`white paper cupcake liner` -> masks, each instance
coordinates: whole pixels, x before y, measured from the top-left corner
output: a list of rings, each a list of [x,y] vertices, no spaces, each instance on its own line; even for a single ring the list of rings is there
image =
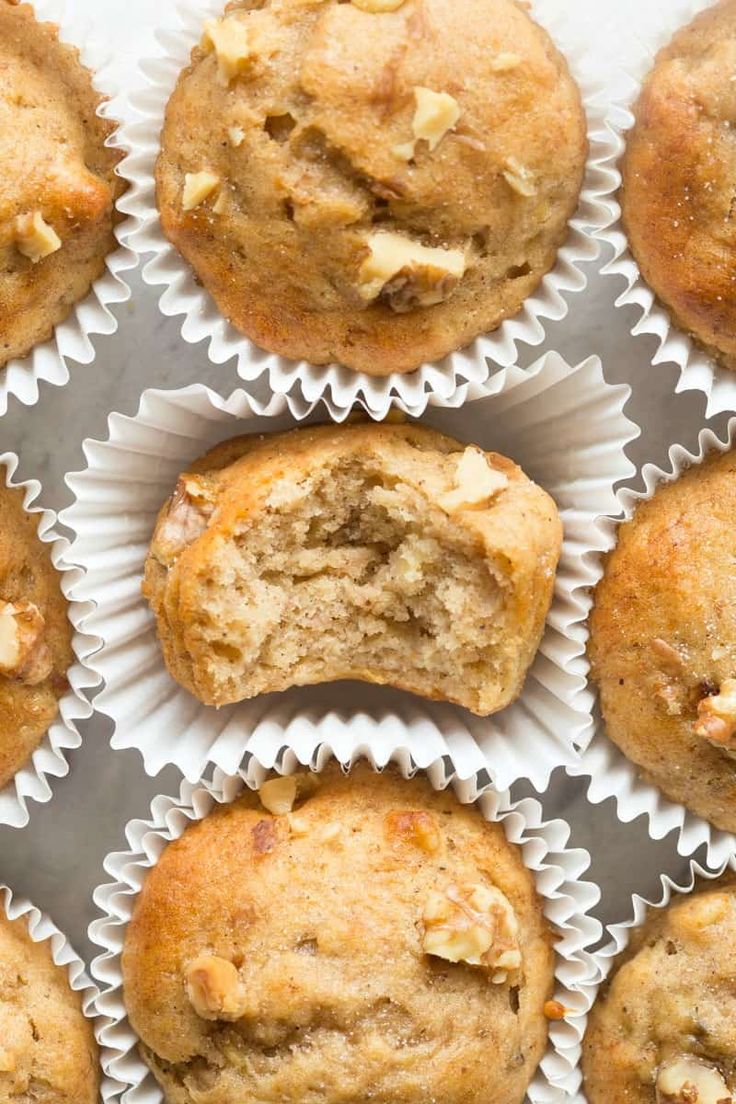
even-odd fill
[[[667,310],[644,280],[629,247],[623,224],[617,194],[621,184],[620,162],[625,150],[627,132],[634,126],[633,108],[641,90],[642,82],[652,68],[656,52],[668,43],[676,31],[687,24],[702,10],[711,5],[712,0],[656,0],[646,5],[638,5],[635,19],[636,35],[629,44],[631,60],[626,72],[620,75],[611,92],[614,101],[608,111],[605,125],[613,144],[598,167],[616,182],[604,202],[609,209],[608,226],[594,232],[610,249],[613,255],[602,267],[602,273],[624,280],[625,286],[616,301],[616,307],[633,306],[640,315],[632,330],[635,335],[644,334],[654,337],[659,344],[651,363],[655,366],[666,363],[676,365],[679,370],[676,392],[695,390],[705,394],[708,417],[727,411],[736,410],[736,372],[723,368],[685,332],[679,329]]]
[[[568,768],[568,774],[588,778],[588,798],[595,805],[610,798],[615,800],[619,819],[626,824],[641,816],[647,817],[649,834],[655,839],[661,839],[675,832],[678,853],[683,856],[692,855],[700,846],[705,846],[708,866],[717,867],[736,851],[736,835],[720,830],[680,805],[668,800],[656,786],[641,779],[637,766],[625,756],[607,736],[597,704],[594,708],[589,741],[579,761]],[[688,468],[715,451],[725,452],[736,446],[736,418],[730,420],[721,438],[710,427],[700,431],[696,450],[692,452],[680,445],[673,445],[669,450],[667,467],[663,469],[653,464],[645,465],[642,472],[643,489],[622,488],[617,494],[618,510],[599,527],[605,537],[604,554],[616,545],[618,525],[632,517],[639,503],[652,497],[660,484],[674,481]],[[602,577],[604,565],[602,553],[594,565],[594,585]]]
[[[139,217],[141,226],[130,241],[140,254],[155,253],[142,272],[146,283],[164,289],[159,305],[166,316],[183,316],[182,335],[188,343],[207,341],[210,361],[218,366],[236,358],[238,375],[250,385],[263,378],[270,393],[288,395],[304,409],[322,398],[334,419],[344,418],[354,404],[359,403],[374,417],[383,418],[392,406],[418,417],[430,404],[457,405],[467,397],[469,390],[489,384],[495,366],[505,367],[516,363],[518,344],[537,346],[544,340],[546,323],[566,317],[570,295],[586,288],[587,278],[579,265],[596,259],[599,247],[592,231],[603,228],[611,218],[602,198],[612,192],[615,180],[603,164],[610,159],[613,137],[604,126],[598,81],[590,66],[585,34],[555,0],[535,0],[534,16],[549,29],[569,61],[583,94],[590,121],[590,154],[581,199],[556,264],[518,314],[465,349],[407,375],[394,374],[382,380],[335,365],[319,367],[266,352],[256,346],[227,323],[207,291],[197,282],[192,269],[163,234],[156,207],[154,173],[165,106],[194,45],[200,40],[205,18],[220,14],[224,0],[179,0],[171,29],[159,33],[159,53],[142,66],[149,88],[132,99],[137,118],[123,129],[123,141],[130,154],[127,170],[134,184],[125,208]]]
[[[623,447],[639,433],[622,411],[630,389],[605,384],[599,359],[590,358],[574,369],[550,353],[528,370],[508,369],[495,376],[496,393],[466,404],[462,411],[436,408],[426,421],[450,434],[511,456],[556,498],[565,526],[564,549],[546,632],[520,699],[502,712],[484,720],[458,709],[368,684],[342,683],[291,690],[216,710],[202,705],[171,679],[164,665],[152,615],[139,591],[144,563],[157,512],[170,493],[180,472],[216,442],[240,433],[280,430],[294,423],[284,412],[286,399],[273,399],[269,418],[254,413],[247,395],[237,390],[226,400],[200,384],[172,392],[147,391],[135,417],[111,416],[108,441],[85,443],[88,469],[67,478],[76,501],[61,517],[76,534],[71,555],[87,574],[73,589],[78,600],[96,604],[83,626],[102,646],[89,661],[107,685],[94,704],[115,721],[113,748],[138,748],[148,774],[156,773],[173,762],[191,782],[198,780],[208,763],[234,774],[247,747],[256,748],[265,733],[296,718],[306,738],[326,716],[359,714],[378,723],[390,746],[401,734],[417,763],[423,766],[445,753],[468,754],[468,772],[486,766],[499,788],[525,777],[542,791],[554,767],[573,762],[591,724],[584,661],[584,628],[593,577],[588,559],[605,546],[606,536],[598,526],[597,516],[615,509],[614,484],[634,473]]]
[[[24,898],[15,897],[7,886],[0,884],[0,907],[9,921],[25,920],[30,938],[34,943],[49,942],[53,961],[59,967],[67,972],[71,990],[82,995],[82,1008],[84,1015],[94,1023],[95,1036],[100,1046],[102,1033],[109,1026],[110,1020],[96,1009],[96,1000],[99,991],[89,978],[84,964],[67,939],[50,919]],[[109,1104],[116,1099],[121,1087],[110,1077],[102,1076],[100,1098],[103,1104]]]
[[[134,216],[117,225],[115,234],[120,246],[106,258],[106,270],[94,283],[89,292],[56,327],[52,338],[44,343],[36,345],[26,357],[12,360],[0,371],[0,417],[7,412],[9,400],[13,396],[27,407],[38,402],[41,383],[62,386],[69,381],[69,361],[88,366],[96,356],[92,337],[113,334],[119,325],[111,308],[128,300],[132,292],[122,275],[136,267],[139,260],[127,240],[138,224]],[[79,47],[82,62],[93,72],[95,89],[110,98],[100,108],[100,115],[119,123],[123,117],[123,96],[113,95],[108,73],[110,51],[91,39],[88,20],[78,5],[59,0],[31,0],[38,19],[59,24],[61,41]],[[107,143],[115,149],[124,149],[118,129]],[[118,168],[119,175],[128,180],[126,157]],[[117,207],[122,211],[127,210],[121,200]]]
[[[93,711],[85,695],[85,690],[98,684],[98,679],[83,663],[89,653],[91,640],[80,628],[80,623],[91,608],[89,604],[72,599],[71,591],[81,578],[80,569],[72,567],[66,558],[70,543],[54,529],[56,518],[54,513],[35,504],[42,487],[37,481],[16,482],[12,479],[19,463],[16,454],[0,453],[0,479],[6,487],[24,491],[24,508],[28,513],[39,515],[38,536],[42,542],[51,546],[51,561],[60,574],[62,591],[69,601],[69,617],[76,631],[72,642],[76,661],[67,673],[69,688],[59,702],[59,714],[41,743],[28,761],[5,787],[0,789],[0,824],[20,828],[27,824],[30,816],[28,802],[46,803],[52,797],[52,779],[66,776],[69,769],[66,752],[79,747],[82,743],[76,722],[88,718]]]
[[[112,1022],[101,1035],[106,1046],[105,1072],[126,1086],[122,1104],[161,1104],[163,1095],[137,1052],[137,1037],[127,1020],[122,991],[121,953],[126,927],[145,877],[171,840],[179,838],[191,822],[203,819],[216,804],[230,802],[246,787],[257,790],[272,766],[281,774],[291,774],[301,765],[319,771],[335,758],[346,768],[365,757],[376,770],[392,761],[407,779],[416,773],[417,765],[406,748],[394,748],[387,752],[382,742],[374,747],[375,730],[356,719],[345,725],[329,719],[295,750],[291,741],[292,730],[275,727],[257,756],[251,755],[241,771],[232,777],[216,769],[212,779],[193,785],[184,781],[178,797],[158,796],[152,803],[150,820],[131,820],[126,829],[128,851],[110,854],[104,867],[114,881],[97,889],[94,901],[104,916],[90,925],[90,939],[104,949],[91,968],[102,990],[97,1002],[98,1011]],[[541,805],[533,798],[515,802],[474,776],[465,779],[447,758],[427,762],[426,775],[437,791],[451,785],[461,803],[477,802],[485,819],[502,823],[508,839],[521,847],[525,863],[534,874],[546,915],[557,931],[555,997],[572,1010],[584,1008],[585,987],[595,975],[588,950],[600,937],[601,925],[587,913],[600,899],[597,887],[583,879],[591,858],[584,850],[568,848],[569,828],[562,820],[544,822]],[[534,1104],[555,1100],[577,1088],[581,1034],[578,1026],[561,1020],[550,1024],[550,1044],[529,1090],[528,1100]]]
[[[736,871],[736,854],[725,855],[714,865],[705,865],[691,859],[686,876],[680,882],[667,875],[660,875],[661,894],[649,900],[637,894],[632,895],[631,915],[627,920],[611,925],[607,930],[608,938],[602,947],[587,959],[594,970],[594,980],[583,984],[579,989],[580,1001],[576,1007],[576,1013],[570,1017],[570,1025],[582,1040],[585,1034],[588,1017],[602,985],[611,973],[618,958],[627,948],[633,931],[644,923],[650,911],[666,908],[677,894],[686,895],[692,892],[699,880],[714,880],[722,875],[728,867]],[[582,1088],[572,1099],[571,1104],[586,1104],[586,1098]]]

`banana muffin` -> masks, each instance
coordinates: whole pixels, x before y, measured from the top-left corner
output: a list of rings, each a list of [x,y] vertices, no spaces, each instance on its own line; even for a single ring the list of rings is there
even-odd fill
[[[676,481],[659,486],[651,500],[641,503],[632,519],[620,527],[616,549],[611,553],[596,592],[591,621],[590,657],[608,735],[666,795],[728,831],[736,831],[736,581],[731,534],[736,503],[736,454],[728,451],[693,467]]]
[[[144,1057],[171,1104],[236,1104],[246,1100],[306,1104],[370,1100],[380,1104],[422,1104],[439,1099],[445,1104],[520,1104],[546,1046],[545,1006],[554,985],[552,939],[532,877],[500,825],[486,822],[474,806],[462,806],[451,792],[436,793],[425,779],[404,780],[391,769],[382,775],[361,764],[346,777],[338,768],[269,781],[260,791],[218,808],[167,847],[143,884],[126,935],[122,959],[125,1005]]]
[[[146,565],[144,591],[156,615],[166,662],[173,677],[206,704],[222,705],[287,687],[349,678],[396,686],[428,697],[456,702],[482,715],[501,709],[517,696],[538,647],[552,596],[562,530],[554,501],[511,461],[418,425],[357,424],[294,430],[283,434],[235,438],[215,448],[183,475],[159,516]]]
[[[56,324],[62,321],[104,270],[106,255],[117,246],[112,229],[116,220],[114,205],[124,186],[114,171],[121,155],[105,145],[115,126],[96,114],[104,99],[93,89],[91,73],[80,64],[78,50],[60,43],[55,25],[36,22],[32,6],[11,0],[0,0],[0,368],[13,358],[24,356],[38,343],[50,337]]]
[[[54,963],[49,942],[35,942],[29,937],[26,918],[9,921],[0,908],[0,1104],[93,1104],[99,1101],[99,1058],[92,1025],[82,1012],[81,996],[70,988],[67,971]]]
[[[685,897],[677,896],[667,908],[651,911],[644,925],[634,931],[628,947],[614,964],[613,973],[601,991],[591,1013],[583,1049],[584,1088],[588,1104],[730,1104],[736,1092],[736,893],[731,874]]]
[[[276,353],[317,364],[335,362],[377,376],[408,372],[466,345],[517,312],[553,264],[578,201],[587,153],[585,117],[578,90],[550,37],[512,0],[237,0],[208,24],[168,104],[156,177],[158,204],[165,233],[188,261],[227,319],[256,343]]]
[[[23,507],[24,491],[0,486],[0,788],[25,764],[58,714],[58,702],[68,688],[67,673],[74,659],[71,644],[73,630],[67,615],[68,604],[61,590],[59,574],[51,562],[49,546],[39,540],[37,533],[39,515],[26,512]]]
[[[736,116],[736,0],[722,0],[696,17],[659,53],[634,110],[636,122],[629,136],[623,167],[622,212],[629,243],[643,276],[676,320],[728,368],[736,369],[736,204],[733,182],[736,177],[736,150],[732,132]]]

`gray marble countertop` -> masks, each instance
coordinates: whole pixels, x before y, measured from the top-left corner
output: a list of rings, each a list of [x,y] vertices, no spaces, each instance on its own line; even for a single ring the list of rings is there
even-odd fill
[[[64,474],[84,467],[82,440],[106,436],[109,412],[134,413],[142,390],[149,386],[172,388],[201,381],[226,394],[239,384],[232,365],[216,367],[209,363],[204,346],[189,346],[181,339],[177,321],[160,316],[155,290],[144,286],[138,274],[133,274],[131,302],[118,310],[120,325],[115,336],[97,339],[97,357],[92,367],[73,366],[71,382],[63,389],[43,388],[39,404],[28,410],[13,400],[0,425],[0,451],[16,451],[20,457],[19,479],[37,478],[43,483],[42,503],[58,510],[71,501]],[[70,755],[71,769],[68,778],[54,782],[54,797],[48,805],[31,805],[31,825],[24,830],[0,829],[0,879],[50,913],[87,960],[93,952],[86,929],[95,912],[91,892],[105,877],[101,863],[109,851],[124,848],[124,827],[129,818],[146,816],[153,795],[178,790],[179,774],[170,768],[153,780],[145,775],[137,752],[112,752],[109,747],[110,723],[99,715],[83,725],[84,746]],[[629,383],[634,391],[626,412],[643,430],[628,452],[635,463],[663,462],[670,443],[694,444],[705,417],[705,402],[700,393],[673,394],[678,372],[670,365],[651,367],[655,341],[629,335],[637,313],[613,307],[620,285],[615,279],[602,277],[589,265],[589,290],[572,298],[568,319],[548,328],[548,340],[541,350],[522,348],[520,363],[528,366],[545,350],[554,348],[574,364],[593,352],[602,358],[608,381]],[[631,892],[656,893],[661,873],[680,874],[688,864],[677,855],[672,839],[650,842],[643,820],[624,826],[617,819],[611,802],[595,807],[587,803],[582,782],[568,779],[558,770],[543,801],[547,817],[562,816],[572,825],[572,844],[590,850],[593,860],[590,876],[602,886],[603,896],[597,915],[606,923],[628,917]],[[164,24],[174,0],[66,0],[87,8],[98,34],[115,42],[115,69],[121,81],[150,46],[153,22]],[[584,0],[605,16],[620,19],[620,35],[590,42],[603,67],[625,62],[627,36],[631,28],[632,0]],[[655,5],[656,0],[637,0],[638,10]]]

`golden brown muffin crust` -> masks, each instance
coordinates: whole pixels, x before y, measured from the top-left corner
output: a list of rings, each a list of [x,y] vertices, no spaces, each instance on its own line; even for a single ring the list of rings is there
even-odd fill
[[[722,1094],[727,1101],[736,1089],[736,993],[734,963],[736,948],[736,890],[731,873],[715,882],[702,883],[696,892],[683,897],[676,895],[667,909],[651,910],[644,924],[633,932],[629,946],[615,963],[612,975],[602,989],[591,1012],[583,1050],[584,1087],[588,1104],[654,1104],[658,1075],[662,1067],[682,1066],[682,1058],[696,1059],[695,1069],[709,1068],[720,1073],[728,1090]],[[708,1096],[683,1097],[681,1103],[694,1099],[696,1104],[716,1104]]]
[[[30,1100],[37,1104],[98,1104],[100,1083],[99,1060],[92,1024],[83,1014],[80,995],[71,989],[66,971],[54,963],[48,941],[35,944],[29,936],[25,918],[10,921],[0,913],[0,1104],[20,1104]]]
[[[15,5],[11,0],[0,0],[0,367],[50,337],[54,326],[66,317],[73,305],[84,297],[94,281],[104,271],[106,255],[117,246],[112,230],[117,218],[113,205],[125,186],[114,172],[122,154],[104,145],[115,125],[96,115],[103,98],[93,89],[90,72],[80,64],[78,50],[60,43],[55,25],[37,22],[30,4]],[[61,242],[61,247],[33,262],[21,240],[33,215],[39,215]]]
[[[404,0],[394,11],[370,12],[361,4],[331,0],[236,0],[227,6],[228,24],[250,32],[255,60],[227,84],[218,80],[217,54],[197,46],[168,105],[157,172],[158,204],[165,233],[190,262],[226,317],[257,343],[274,352],[319,364],[335,361],[376,376],[409,371],[465,345],[516,312],[553,264],[578,201],[586,155],[585,119],[578,92],[563,60],[544,31],[510,0]],[[466,254],[463,278],[411,273],[411,265],[364,295],[361,271],[370,251],[368,238],[377,231],[397,233],[412,242]],[[433,147],[423,138],[406,154],[397,153],[413,142],[417,88],[451,97],[460,116]],[[220,186],[191,210],[182,209],[185,177],[202,171],[216,176]],[[435,305],[416,306],[432,296]]]
[[[722,0],[700,14],[659,53],[634,110],[637,121],[629,136],[623,167],[622,212],[631,248],[646,281],[674,315],[676,322],[691,333],[729,368],[736,368],[736,208],[733,183],[736,178],[736,149],[732,130],[736,116],[736,86],[732,78],[736,68],[736,0]]]
[[[49,547],[37,539],[38,514],[28,514],[23,507],[24,491],[0,487],[0,613],[9,605],[34,605],[43,619],[39,638],[34,645],[35,658],[40,658],[43,667],[20,675],[0,675],[0,787],[6,784],[24,764],[41,741],[58,713],[58,701],[68,689],[67,672],[73,662],[72,627],[68,619],[68,603],[61,590],[59,574],[51,562]]]
[[[736,678],[736,578],[733,555],[733,520],[736,509],[736,454],[728,451],[692,468],[676,481],[662,485],[619,530],[617,547],[610,555],[596,593],[591,619],[590,657],[608,735],[666,795],[724,829],[736,831],[736,775],[732,738],[706,727],[713,710],[728,709],[729,680]]]
[[[146,565],[144,591],[154,610],[167,664],[172,675],[205,703],[220,705],[291,686],[353,678],[397,686],[428,697],[455,701],[482,715],[504,707],[517,696],[538,646],[551,599],[563,532],[554,501],[509,459],[469,447],[424,426],[367,424],[299,429],[287,433],[239,438],[217,447],[180,477],[175,493],[160,513]],[[497,483],[499,491],[459,509],[446,505],[468,451],[478,458],[482,472],[470,474],[469,494],[483,475]]]
[[[545,1047],[547,1030],[542,1010],[554,981],[551,941],[533,879],[499,825],[486,823],[474,807],[462,807],[451,792],[436,794],[424,779],[406,781],[391,769],[380,775],[361,764],[346,777],[334,767],[317,777],[302,775],[294,813],[273,817],[252,794],[219,808],[169,846],[146,878],[128,928],[122,959],[126,1008],[145,1057],[165,1091],[167,1104],[239,1104],[243,1101],[322,1102],[372,1099],[378,1104],[442,1100],[449,1104],[519,1104]],[[491,884],[505,894],[519,920],[522,969],[512,982],[493,983],[486,968],[431,957],[422,951],[423,910],[429,893],[453,883]],[[236,965],[241,1003],[229,1020],[201,1018],[187,994],[186,971],[201,955],[216,956]],[[437,850],[427,851],[410,829],[420,815],[437,835]]]

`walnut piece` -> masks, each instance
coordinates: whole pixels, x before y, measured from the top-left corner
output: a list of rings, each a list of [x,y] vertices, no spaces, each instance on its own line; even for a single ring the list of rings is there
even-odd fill
[[[204,1019],[211,1020],[236,1021],[243,1016],[245,1009],[245,1000],[243,987],[237,970],[233,963],[219,956],[203,955],[191,962],[186,971],[186,988],[187,996],[197,1015]]]
[[[259,795],[261,803],[268,812],[278,816],[284,815],[292,811],[297,793],[297,779],[293,776],[275,778],[265,782],[260,788]]]
[[[727,753],[736,755],[736,683],[736,679],[726,679],[720,686],[718,694],[705,697],[699,703],[697,709],[697,719],[695,723],[695,734]]]
[[[474,446],[468,446],[457,463],[454,479],[454,488],[438,497],[438,504],[448,514],[464,510],[474,510],[486,508],[493,497],[506,488],[509,482],[507,476],[491,467],[483,451]]]
[[[7,603],[0,601],[0,675],[18,680],[28,685],[38,685],[49,677],[53,668],[52,656],[44,639],[45,631],[45,620],[37,606],[28,602]]]
[[[656,1095],[658,1104],[732,1104],[733,1098],[720,1071],[713,1066],[691,1055],[682,1055],[668,1061],[659,1067],[656,1083]]]
[[[402,6],[405,0],[352,0],[353,5],[364,12],[375,13],[380,13],[396,11]]]
[[[15,1072],[17,1065],[17,1061],[15,1056],[10,1050],[0,1050],[0,1073],[10,1073]]]
[[[228,137],[231,145],[236,148],[240,146],[243,142],[245,137],[245,132],[241,126],[233,126],[228,128]]]
[[[44,219],[40,211],[36,211],[31,214],[20,215],[16,218],[15,227],[16,244],[20,253],[29,259],[35,264],[62,248],[62,242],[55,230]]]
[[[521,967],[521,953],[518,938],[518,922],[512,906],[503,893],[494,887],[481,884],[462,886],[450,885],[443,891],[432,891],[426,901],[422,918],[425,930],[422,946],[425,953],[453,962],[485,967],[491,971],[491,982],[498,984],[506,982]]]
[[[503,176],[508,184],[516,193],[525,198],[532,198],[538,193],[535,186],[533,173],[522,165],[516,158],[510,157],[506,159],[506,168],[503,172]]]
[[[382,297],[396,313],[437,304],[443,301],[466,272],[466,255],[464,250],[428,247],[392,231],[377,231],[366,238],[369,254],[361,266],[359,293],[365,301],[370,302]]]
[[[425,811],[397,811],[389,814],[386,818],[386,828],[389,835],[399,837],[404,841],[415,845],[429,854],[437,852],[441,845],[441,836],[435,817]]]
[[[435,91],[423,86],[415,86],[414,91],[416,107],[412,123],[414,141],[394,146],[393,153],[401,159],[408,161],[414,157],[417,142],[424,140],[428,143],[430,151],[434,151],[445,136],[458,122],[461,112],[458,102],[448,93]]]
[[[173,559],[186,547],[195,541],[206,529],[215,507],[214,499],[209,486],[195,475],[183,475],[179,479],[169,504],[168,511],[159,526],[156,539],[156,549],[158,557],[167,560]]]
[[[506,52],[502,52],[490,60],[490,69],[494,72],[500,73],[510,71],[518,67],[522,61],[522,57],[516,53]]]
[[[329,822],[318,829],[315,835],[317,842],[336,845],[340,840],[342,835],[342,825],[338,822]]]
[[[182,208],[186,213],[199,206],[217,190],[221,183],[219,177],[209,171],[202,171],[197,173],[186,173],[182,199]]]
[[[206,22],[202,45],[203,49],[216,54],[218,66],[218,82],[227,88],[232,80],[245,73],[251,66],[255,56],[251,33],[247,25],[234,16],[213,20]]]

